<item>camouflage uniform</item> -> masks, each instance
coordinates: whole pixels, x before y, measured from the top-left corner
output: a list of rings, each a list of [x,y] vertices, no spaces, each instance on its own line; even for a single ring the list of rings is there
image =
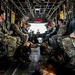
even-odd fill
[[[58,43],[61,49],[63,49],[71,59],[70,63],[75,66],[75,38],[72,38],[68,36],[62,36],[64,37],[59,37],[57,40]],[[75,33],[75,18],[72,18],[69,23],[67,27],[67,34],[70,35],[71,33]]]
[[[7,50],[8,50],[7,56],[12,57],[14,53],[16,48],[19,44],[20,42],[19,37],[15,38],[17,37],[12,37],[10,32],[7,30],[5,22],[4,21],[0,23],[0,34],[1,42],[5,45],[7,46]]]
[[[46,35],[46,37],[50,37],[56,33],[56,27],[51,27],[49,31],[49,34]]]
[[[29,37],[28,38],[28,34],[24,34],[23,32],[19,30],[19,28],[16,24],[12,24],[12,29],[16,32],[19,37],[21,37],[22,41],[22,43],[23,43],[27,42]]]
[[[56,45],[57,47],[57,38],[64,35],[66,32],[66,30],[67,26],[65,25],[61,25],[63,26],[60,26],[56,35],[54,35],[50,38],[49,39],[49,44],[54,48]]]
[[[60,47],[60,48],[64,50],[71,59],[70,63],[75,66],[75,38],[71,38],[68,36],[64,36],[66,37],[59,37],[58,40],[57,40]]]
[[[3,45],[6,45],[8,50],[7,55],[8,56],[13,56],[14,53],[17,46],[16,43],[17,43],[17,39],[15,37],[7,36],[3,38],[2,37],[1,43],[2,41]]]
[[[15,24],[10,24],[10,22],[6,21],[6,26],[8,30],[11,34],[14,32],[15,32],[17,37],[18,36],[22,39],[22,43],[23,41],[24,43],[28,41],[28,34],[24,34],[20,28],[19,25]],[[10,27],[10,25],[11,25],[11,26]],[[11,30],[12,30],[12,31],[11,32]],[[18,37],[18,39],[19,39],[19,38]]]

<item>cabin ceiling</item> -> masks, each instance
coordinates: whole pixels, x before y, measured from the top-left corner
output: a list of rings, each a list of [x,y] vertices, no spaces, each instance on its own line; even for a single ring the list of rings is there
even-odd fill
[[[60,5],[60,4],[62,1],[65,1],[65,0],[8,0],[11,3],[10,5],[12,4],[14,6],[14,8],[17,8],[19,11],[16,11],[17,14],[21,13],[20,15],[22,14],[22,17],[23,17],[23,15],[25,15],[29,17],[29,19],[32,19],[32,18],[44,18],[44,19],[48,19],[51,14],[54,12],[54,11],[57,8],[58,5]],[[13,10],[15,10],[15,9],[13,9],[13,7],[12,7]],[[20,11],[20,12],[19,12]]]
[[[17,6],[19,6],[19,8],[21,8],[24,14],[28,14],[28,13],[32,15],[32,17],[43,17],[45,14],[47,14],[51,8],[52,8],[52,9],[50,13],[54,10],[54,8],[59,4],[60,0],[13,0],[16,3]],[[54,7],[52,8],[52,6],[54,4]],[[39,16],[37,16],[39,14]],[[55,3],[55,4],[54,3]],[[24,8],[24,9],[23,8]]]

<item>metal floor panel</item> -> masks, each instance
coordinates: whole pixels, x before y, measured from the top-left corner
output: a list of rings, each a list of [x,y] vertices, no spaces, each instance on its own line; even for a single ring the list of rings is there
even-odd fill
[[[17,70],[13,72],[16,72],[12,74],[14,75],[31,75],[34,71],[35,73],[35,70],[39,68],[42,63],[44,63],[44,62],[47,57],[47,55],[42,57],[40,54],[40,50],[38,46],[37,48],[32,48],[31,59],[32,61],[31,62],[27,62],[24,64],[21,63],[16,69]]]
[[[48,57],[48,55],[44,55],[42,56],[42,55],[40,55],[40,50],[38,46],[37,48],[32,48],[32,51],[30,56],[32,61],[31,62],[19,63],[18,62],[12,63],[5,60],[5,59],[0,60],[0,75],[31,75],[33,72],[35,72],[35,70],[37,70],[44,63],[45,63]],[[75,71],[74,71],[74,73],[70,73],[70,71],[69,71],[69,75],[75,75]],[[66,72],[67,71],[68,72],[66,69],[64,72]],[[74,69],[75,70],[75,69]]]
[[[39,47],[35,48],[32,48],[32,51],[30,57],[32,61],[31,62],[21,63],[16,63],[18,62],[14,63],[13,63],[5,61],[4,63],[0,63],[0,65],[2,65],[2,67],[0,66],[1,70],[0,68],[0,71],[4,71],[4,73],[0,74],[1,75],[31,75],[35,70],[39,68],[41,64],[42,64],[46,61],[47,55],[42,56],[40,55],[40,51]],[[3,69],[1,68],[3,67]]]

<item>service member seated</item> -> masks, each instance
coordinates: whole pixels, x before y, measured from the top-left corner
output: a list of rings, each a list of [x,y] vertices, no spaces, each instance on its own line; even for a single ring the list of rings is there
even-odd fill
[[[0,10],[0,38],[2,43],[7,46],[7,51],[8,49],[7,55],[8,59],[12,61],[13,61],[13,56],[15,52],[15,49],[19,46],[21,39],[19,38],[21,37],[23,40],[23,43],[27,41],[27,38],[28,36],[22,33],[19,29],[15,24],[11,24],[13,25],[13,28],[16,32],[17,33],[20,37],[17,37],[12,36],[11,34],[13,34],[7,29],[8,25],[7,27],[5,22],[6,16],[5,17],[6,13],[2,10]],[[10,23],[9,22],[9,24],[10,24]],[[15,61],[15,60],[14,59],[14,61]]]

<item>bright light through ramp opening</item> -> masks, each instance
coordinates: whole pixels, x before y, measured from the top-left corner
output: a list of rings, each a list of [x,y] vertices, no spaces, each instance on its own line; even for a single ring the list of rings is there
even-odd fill
[[[47,32],[46,26],[44,26],[48,23],[28,23],[31,25],[29,30],[27,31],[30,32],[30,30],[34,31],[35,35],[36,34],[38,30],[38,28],[41,34],[44,33],[45,33],[46,30]]]

